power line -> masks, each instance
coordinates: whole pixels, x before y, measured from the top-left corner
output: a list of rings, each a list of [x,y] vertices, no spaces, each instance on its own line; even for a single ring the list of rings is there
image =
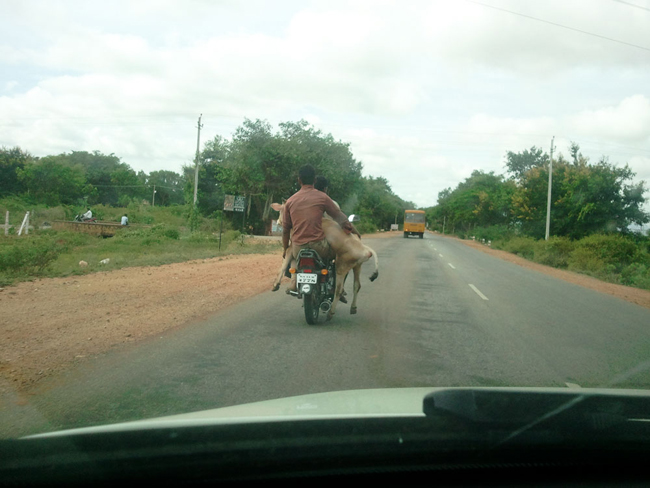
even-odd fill
[[[613,0],[619,3],[625,4],[639,9],[645,10],[650,12],[650,8],[649,8],[635,4],[622,0]]]
[[[90,184],[95,187],[116,188],[148,188],[153,187],[169,189],[175,191],[181,188],[177,188],[162,186],[157,184],[137,185],[96,185]]]
[[[472,3],[497,10],[505,12],[547,24],[588,35],[613,42],[641,49],[650,52],[650,48],[612,38],[575,28],[539,18],[518,12],[513,11],[499,7],[482,3],[475,0],[466,0],[467,2]]]

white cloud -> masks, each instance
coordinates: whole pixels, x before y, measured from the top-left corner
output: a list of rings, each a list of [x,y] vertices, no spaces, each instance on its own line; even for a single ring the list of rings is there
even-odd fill
[[[627,142],[640,143],[650,142],[650,98],[643,95],[636,95],[624,99],[618,105],[599,108],[594,110],[587,110],[570,118],[569,122],[579,134],[588,134],[593,137],[618,140]]]
[[[329,127],[335,138],[350,141],[356,157],[364,162],[367,174],[386,176],[398,194],[421,205],[433,204],[440,189],[455,185],[475,169],[502,172],[504,151],[549,145],[552,134],[560,141],[577,140],[595,158],[599,151],[643,170],[648,164],[650,121],[650,67],[647,52],[598,39],[465,2],[432,1],[230,2],[151,2],[11,2],[8,16],[0,20],[0,114],[0,145],[18,145],[38,155],[71,150],[114,152],[138,169],[178,169],[194,155],[196,116],[204,113],[204,141],[218,133],[227,137],[244,118],[266,118],[274,123],[303,117],[318,126]],[[587,0],[542,3],[491,0],[490,4],[650,47],[647,14],[614,2],[595,5]]]

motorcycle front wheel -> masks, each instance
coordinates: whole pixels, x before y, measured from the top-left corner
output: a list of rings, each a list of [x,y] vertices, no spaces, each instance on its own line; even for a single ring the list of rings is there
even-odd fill
[[[303,303],[305,315],[306,320],[309,325],[317,325],[320,308],[318,293],[315,289],[313,292],[303,297]]]

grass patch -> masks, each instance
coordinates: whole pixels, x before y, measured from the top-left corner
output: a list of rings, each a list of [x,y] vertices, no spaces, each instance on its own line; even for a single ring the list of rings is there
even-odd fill
[[[230,223],[228,218],[223,219],[223,240],[219,251],[219,229],[221,213],[217,211],[210,219],[196,215],[194,221],[195,231],[191,233],[189,224],[190,206],[153,207],[143,203],[130,203],[127,207],[91,206],[94,216],[103,222],[120,222],[122,216],[126,213],[134,226],[122,229],[114,238],[103,238],[69,231],[41,230],[41,224],[55,220],[71,220],[86,208],[70,206],[49,207],[32,204],[27,198],[10,196],[0,199],[0,210],[3,224],[5,211],[10,211],[10,224],[15,226],[9,236],[0,235],[0,286],[41,277],[58,277],[84,274],[136,266],[153,266],[232,254],[265,253],[276,252],[281,246],[279,242],[261,243],[240,238],[240,232],[229,229]],[[29,223],[35,227],[27,236],[15,236],[16,232],[21,223],[26,211],[34,212]],[[87,262],[89,266],[83,268],[78,265],[81,260]],[[109,259],[108,264],[100,264],[104,259]]]
[[[39,277],[63,277],[137,266],[153,266],[234,254],[270,253],[277,252],[281,246],[279,241],[261,243],[240,238],[240,232],[231,230],[224,232],[220,251],[218,233],[181,231],[167,225],[157,225],[149,228],[129,229],[112,238],[102,238],[79,233],[58,231],[43,231],[28,236],[0,238],[0,285],[6,285]],[[87,261],[88,267],[80,267],[79,261]],[[109,258],[108,265],[100,262]]]

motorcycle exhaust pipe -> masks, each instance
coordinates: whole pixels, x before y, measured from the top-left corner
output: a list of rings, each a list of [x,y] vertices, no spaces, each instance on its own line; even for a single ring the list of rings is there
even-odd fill
[[[326,313],[330,311],[331,307],[332,304],[330,300],[325,300],[327,301],[323,301],[320,305],[320,310],[324,313]]]

